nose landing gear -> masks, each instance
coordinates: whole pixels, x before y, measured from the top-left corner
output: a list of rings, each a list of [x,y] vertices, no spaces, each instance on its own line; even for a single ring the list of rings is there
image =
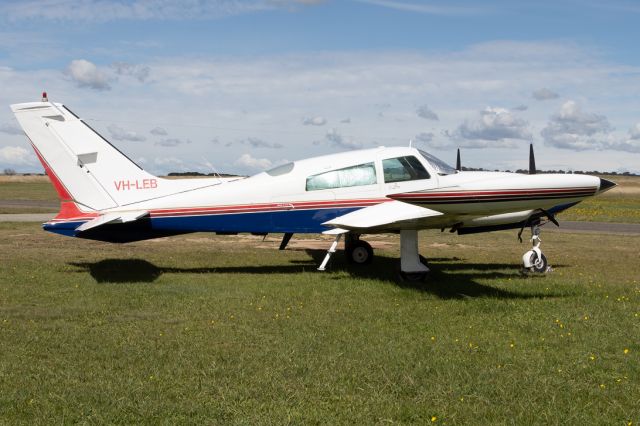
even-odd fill
[[[538,224],[531,226],[532,238],[531,236],[532,249],[526,252],[522,257],[523,265],[522,273],[523,275],[535,273],[545,273],[553,271],[549,265],[546,257],[542,252],[540,248],[541,241],[540,236],[540,228]]]

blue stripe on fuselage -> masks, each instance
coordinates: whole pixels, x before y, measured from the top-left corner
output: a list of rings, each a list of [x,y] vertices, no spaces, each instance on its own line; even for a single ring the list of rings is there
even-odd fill
[[[172,230],[188,232],[226,232],[281,233],[285,232],[298,233],[319,233],[329,229],[321,224],[342,215],[358,210],[363,207],[349,207],[343,208],[296,210],[265,212],[187,216],[159,217],[151,217],[152,228],[159,230]]]
[[[150,226],[146,231],[152,236],[156,230],[159,236],[164,236],[167,231],[179,233],[198,232],[224,232],[283,233],[287,232],[298,233],[319,233],[327,230],[328,228],[320,224],[363,207],[353,207],[322,209],[294,210],[204,215],[161,217],[153,217],[149,218]],[[67,236],[79,236],[75,229],[86,221],[71,221],[69,222],[50,222],[43,224],[43,230]],[[94,239],[84,232],[83,237]],[[104,239],[101,237],[96,237],[95,239]]]
[[[71,222],[48,222],[43,224],[43,229],[47,231],[55,233],[66,236],[76,236],[76,231],[74,230],[86,221],[73,221]]]

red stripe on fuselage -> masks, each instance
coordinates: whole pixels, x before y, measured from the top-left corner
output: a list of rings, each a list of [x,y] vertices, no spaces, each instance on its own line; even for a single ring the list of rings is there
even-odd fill
[[[348,207],[366,207],[384,202],[393,201],[385,197],[384,199],[367,199],[345,200],[316,201],[294,202],[284,202],[241,205],[232,205],[205,207],[179,208],[169,209],[159,209],[150,211],[151,217],[190,216],[242,213],[254,213],[319,209],[341,208]]]

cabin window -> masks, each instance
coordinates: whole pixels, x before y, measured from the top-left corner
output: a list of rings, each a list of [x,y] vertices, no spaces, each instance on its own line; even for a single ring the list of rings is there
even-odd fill
[[[377,180],[375,166],[373,162],[350,167],[331,171],[311,176],[306,179],[306,190],[308,191],[349,187],[377,184]]]
[[[412,156],[405,156],[396,158],[386,159],[382,161],[385,183],[399,182],[424,179],[428,179],[431,177],[424,167],[416,157]]]

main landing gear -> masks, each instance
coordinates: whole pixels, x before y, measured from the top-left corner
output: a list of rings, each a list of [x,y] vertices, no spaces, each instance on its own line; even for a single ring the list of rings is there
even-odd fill
[[[367,242],[360,239],[360,234],[348,233],[345,238],[345,255],[348,262],[353,264],[362,265],[369,264],[373,259],[374,254],[371,245]]]
[[[424,280],[430,270],[427,266],[422,263],[418,250],[418,230],[400,230],[401,248],[401,262],[400,275],[403,280],[415,282]]]
[[[428,267],[422,263],[418,250],[418,235],[416,230],[402,230],[400,233],[401,250],[400,263],[400,275],[403,280],[408,281],[421,281],[426,277],[429,271]],[[373,259],[373,250],[370,244],[365,241],[360,239],[360,235],[355,233],[345,233],[345,255],[348,262],[357,265],[365,265],[371,263]],[[324,271],[333,253],[335,253],[337,246],[343,234],[338,234],[332,244],[318,270]]]
[[[361,265],[369,264],[373,259],[373,250],[370,244],[363,240],[360,240],[360,235],[353,233],[345,233],[345,255],[348,262],[352,264]],[[338,244],[343,234],[338,234],[329,249],[323,261],[317,270],[324,271],[331,257],[336,250]]]

